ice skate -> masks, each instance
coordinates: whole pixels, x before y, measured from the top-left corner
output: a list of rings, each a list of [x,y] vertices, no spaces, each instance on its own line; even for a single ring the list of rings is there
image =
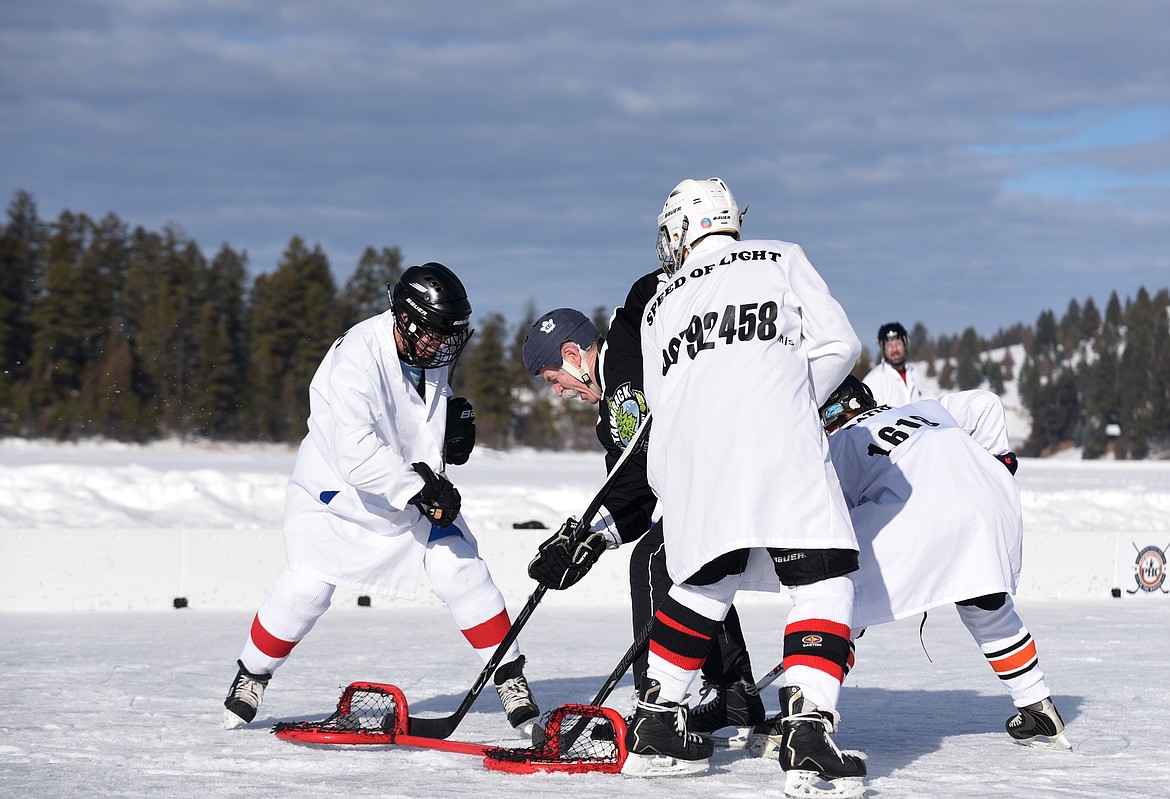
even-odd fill
[[[523,655],[518,658],[498,667],[494,676],[495,685],[503,708],[512,727],[533,739],[537,719],[539,715],[539,710],[523,672],[526,660]]]
[[[1050,697],[1037,702],[1017,709],[1017,713],[1005,723],[1008,734],[1018,743],[1025,746],[1068,751],[1072,751],[1072,746],[1064,734],[1065,726],[1061,717]]]
[[[226,731],[252,722],[262,701],[265,689],[272,675],[267,674],[255,674],[248,671],[241,661],[236,661],[239,669],[232,683],[224,703],[223,726]]]
[[[856,799],[864,795],[863,777],[866,773],[865,761],[856,756],[842,753],[828,734],[834,730],[834,717],[805,698],[799,686],[787,686],[780,690],[781,711],[779,715],[758,726],[749,739],[748,747],[757,756],[778,760],[785,773],[785,795],[791,797],[822,797],[828,799]]]
[[[742,748],[746,745],[748,737],[754,728],[765,721],[765,708],[754,683],[741,678],[730,685],[715,689],[715,696],[709,701],[696,707],[689,715],[687,728],[690,732],[709,737],[718,743],[726,742],[728,748]],[[726,730],[726,734],[714,735],[719,730]]]
[[[647,680],[647,685],[639,699],[634,715],[628,722],[625,742],[629,754],[622,769],[622,775],[632,777],[684,776],[706,772],[709,765],[708,761],[714,744],[687,730],[688,709],[685,705],[659,700],[660,684],[654,680]]]

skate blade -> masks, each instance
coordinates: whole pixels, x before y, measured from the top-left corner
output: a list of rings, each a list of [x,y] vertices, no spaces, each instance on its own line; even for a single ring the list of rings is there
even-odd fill
[[[677,759],[666,755],[644,755],[629,753],[622,767],[621,772],[623,776],[635,778],[689,776],[704,773],[709,769],[708,759],[690,761]]]
[[[1039,736],[1026,740],[1013,739],[1017,743],[1025,747],[1057,751],[1072,751],[1073,748],[1071,743],[1062,732],[1054,736]]]
[[[747,738],[746,747],[753,756],[779,761],[780,736],[773,738],[763,734],[753,733]]]
[[[223,713],[223,719],[222,724],[224,730],[232,730],[246,725],[250,723],[229,710],[225,709]]]
[[[739,727],[729,726],[716,731],[707,736],[715,746],[736,750],[747,748],[753,727]]]
[[[786,771],[785,796],[800,799],[807,797],[817,797],[821,799],[859,799],[866,794],[862,777],[841,777],[831,780],[823,780],[817,772],[802,770]]]

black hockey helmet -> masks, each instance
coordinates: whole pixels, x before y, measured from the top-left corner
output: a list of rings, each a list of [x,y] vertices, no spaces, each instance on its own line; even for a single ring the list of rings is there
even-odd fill
[[[869,387],[863,381],[850,374],[831,394],[820,410],[821,421],[826,432],[831,432],[861,412],[877,407],[877,403]]]
[[[879,329],[877,338],[879,346],[889,340],[901,338],[907,347],[909,346],[909,335],[903,325],[898,322],[890,322],[882,325]]]
[[[472,309],[463,284],[449,268],[437,262],[429,262],[419,266],[411,266],[402,275],[398,283],[386,286],[394,314],[395,327],[406,348],[401,357],[406,363],[423,368],[437,368],[451,364],[457,359],[473,332],[469,325]]]
[[[879,329],[877,338],[880,358],[887,360],[894,366],[899,367],[906,361],[905,355],[897,360],[886,359],[884,346],[887,341],[901,339],[905,352],[909,353],[909,336],[903,325],[898,322],[891,322],[882,325]]]

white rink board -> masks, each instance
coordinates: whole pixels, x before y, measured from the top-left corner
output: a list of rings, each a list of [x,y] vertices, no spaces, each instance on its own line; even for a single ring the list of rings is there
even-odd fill
[[[225,610],[255,610],[284,564],[282,533],[275,529],[131,529],[37,528],[33,529],[0,529],[0,612],[120,611],[173,608],[176,598],[185,598],[190,608]],[[1169,533],[1106,532],[1026,533],[1023,572],[1018,597],[1032,599],[1097,598],[1113,595],[1143,601],[1158,601],[1170,586],[1164,577],[1155,590],[1138,590],[1135,575],[1137,554],[1151,546],[1166,555]],[[512,609],[522,605],[536,585],[526,574],[526,565],[550,530],[487,531],[478,536],[481,552]],[[631,545],[605,553],[587,578],[567,592],[549,592],[544,601],[554,604],[628,604],[628,562]],[[338,589],[333,606],[356,609],[358,592]],[[1147,554],[1143,562],[1147,584],[1157,583],[1157,558]],[[774,601],[774,594],[742,593],[736,602],[753,604]],[[414,603],[440,606],[423,579]],[[403,601],[375,597],[370,602],[380,605]]]

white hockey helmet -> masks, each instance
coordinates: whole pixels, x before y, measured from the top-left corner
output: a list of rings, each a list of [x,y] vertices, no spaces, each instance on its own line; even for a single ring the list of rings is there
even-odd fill
[[[679,183],[670,193],[658,218],[658,234],[657,249],[660,262],[669,276],[682,266],[682,250],[691,248],[700,238],[713,233],[728,233],[738,239],[742,215],[730,190],[721,178],[712,177],[702,181],[687,179]]]

